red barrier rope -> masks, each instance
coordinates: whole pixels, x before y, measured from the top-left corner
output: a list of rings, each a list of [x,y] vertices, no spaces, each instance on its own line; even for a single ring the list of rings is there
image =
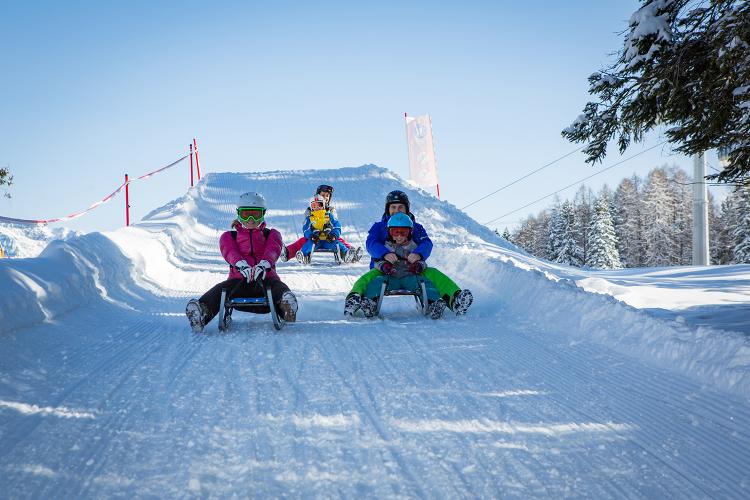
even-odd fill
[[[5,222],[21,224],[28,224],[45,225],[51,223],[70,220],[77,218],[83,215],[114,198],[116,194],[132,182],[140,180],[144,180],[156,174],[172,167],[184,160],[189,155],[185,155],[168,165],[143,175],[135,179],[123,183],[107,196],[101,200],[94,203],[87,208],[83,210],[64,217],[38,220],[30,219],[22,219],[0,216],[0,222]]]

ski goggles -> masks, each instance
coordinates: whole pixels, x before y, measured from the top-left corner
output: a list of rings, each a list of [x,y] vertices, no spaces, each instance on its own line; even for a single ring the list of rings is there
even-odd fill
[[[322,202],[312,202],[311,205],[311,209],[314,210],[319,210],[324,209],[324,203]]]
[[[411,231],[411,229],[407,227],[392,227],[388,229],[391,236],[397,236],[405,238],[409,238]]]
[[[237,209],[237,213],[238,219],[242,222],[247,222],[252,219],[255,222],[259,222],[264,219],[265,209],[256,207],[240,207]]]

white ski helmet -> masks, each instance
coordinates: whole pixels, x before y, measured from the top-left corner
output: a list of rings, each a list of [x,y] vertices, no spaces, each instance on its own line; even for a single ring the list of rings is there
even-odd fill
[[[248,192],[241,195],[238,202],[238,207],[247,207],[260,208],[267,209],[266,201],[262,194],[254,192]]]
[[[325,204],[325,200],[321,195],[317,194],[310,199],[310,208],[314,210],[313,205],[314,203],[318,203],[322,204],[322,207],[325,208],[326,202]]]

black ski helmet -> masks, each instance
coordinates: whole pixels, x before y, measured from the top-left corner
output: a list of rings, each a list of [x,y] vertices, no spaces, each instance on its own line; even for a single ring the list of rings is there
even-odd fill
[[[410,203],[407,194],[402,191],[398,190],[394,190],[389,193],[386,198],[385,205],[385,213],[388,214],[390,205],[395,203],[399,203],[405,205],[406,213],[410,213]]]
[[[320,195],[321,193],[325,192],[329,193],[329,198],[327,204],[326,202],[326,207],[327,209],[330,204],[332,200],[334,190],[333,186],[325,184],[322,184],[317,187],[316,191],[316,195]]]
[[[323,192],[327,192],[331,194],[331,197],[334,191],[334,188],[330,185],[322,184],[317,187],[316,194],[320,194]]]

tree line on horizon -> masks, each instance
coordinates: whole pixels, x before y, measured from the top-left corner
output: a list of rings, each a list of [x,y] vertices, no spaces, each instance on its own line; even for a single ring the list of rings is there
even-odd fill
[[[537,257],[570,266],[604,269],[690,265],[692,261],[693,186],[691,177],[682,169],[676,166],[653,168],[644,179],[635,174],[621,181],[614,192],[606,185],[596,194],[588,186],[581,186],[572,200],[555,200],[552,206],[544,209],[536,215],[530,215],[512,233],[506,228],[502,236]],[[710,258],[711,264],[750,263],[750,185],[738,186],[718,207],[710,191],[708,209]]]

